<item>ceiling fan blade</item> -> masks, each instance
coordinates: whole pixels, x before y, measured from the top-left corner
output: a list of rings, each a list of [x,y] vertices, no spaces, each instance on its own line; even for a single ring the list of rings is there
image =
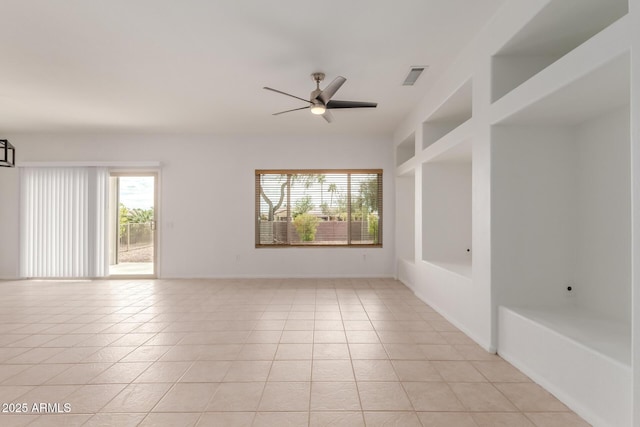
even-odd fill
[[[343,76],[338,76],[319,94],[317,98],[319,98],[326,105],[329,101],[340,88],[346,81],[346,78],[342,77]]]
[[[331,123],[333,120],[333,116],[330,111],[326,110],[325,113],[322,114],[322,117],[329,123]]]
[[[304,107],[288,110],[275,113],[271,114],[274,115],[278,115],[286,113],[310,108],[310,106],[305,106],[307,107]]]
[[[348,101],[344,101],[332,100],[327,103],[326,106],[327,109],[333,109],[356,108],[376,108],[378,103],[366,102]]]
[[[272,88],[266,87],[262,88],[271,91],[288,96],[302,101],[306,103],[310,103],[310,101],[284,92]]]

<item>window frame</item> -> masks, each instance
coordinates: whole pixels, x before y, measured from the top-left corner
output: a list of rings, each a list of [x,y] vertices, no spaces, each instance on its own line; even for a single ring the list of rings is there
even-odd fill
[[[255,202],[254,215],[255,237],[255,247],[260,249],[269,248],[383,248],[383,169],[378,168],[376,169],[256,169],[254,178],[255,184]],[[288,175],[298,174],[303,175],[338,174],[343,174],[348,175],[347,180],[348,184],[347,191],[347,242],[343,244],[314,244],[302,243],[268,244],[260,243],[260,211],[261,199],[260,184],[261,186],[260,176],[269,174]],[[378,212],[378,243],[351,243],[351,238],[352,234],[351,229],[352,225],[351,216],[351,176],[357,174],[378,174],[377,204]],[[287,205],[290,205],[290,194],[287,194]],[[290,215],[287,219],[287,223],[292,221]]]

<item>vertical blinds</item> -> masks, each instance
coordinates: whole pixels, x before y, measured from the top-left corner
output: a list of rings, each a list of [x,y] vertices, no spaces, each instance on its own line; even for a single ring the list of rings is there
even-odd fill
[[[89,167],[43,168],[21,168],[21,277],[69,278],[106,276],[107,270],[106,242],[107,238],[107,216],[108,170],[104,168]]]
[[[277,246],[344,246],[359,245],[382,246],[382,170],[255,170],[256,234],[256,247]]]

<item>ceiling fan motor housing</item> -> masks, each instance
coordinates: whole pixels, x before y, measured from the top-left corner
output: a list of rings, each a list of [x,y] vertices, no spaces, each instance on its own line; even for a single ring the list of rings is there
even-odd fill
[[[321,91],[323,90],[317,89],[313,91],[312,91],[310,95],[310,102],[313,104],[318,104],[325,105],[319,97],[319,95],[323,92]]]

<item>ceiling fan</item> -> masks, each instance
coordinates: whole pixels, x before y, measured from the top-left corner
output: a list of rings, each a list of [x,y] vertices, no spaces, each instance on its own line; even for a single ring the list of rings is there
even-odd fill
[[[295,98],[309,104],[308,106],[274,113],[273,115],[278,115],[294,111],[306,109],[310,109],[311,113],[317,115],[321,115],[327,122],[331,123],[333,118],[329,110],[334,109],[359,108],[373,108],[377,107],[377,103],[368,102],[346,101],[330,100],[334,95],[346,81],[346,77],[338,76],[323,90],[320,89],[320,83],[325,77],[325,73],[314,73],[310,76],[316,83],[316,89],[311,92],[309,100],[268,87],[264,87],[264,89]]]

